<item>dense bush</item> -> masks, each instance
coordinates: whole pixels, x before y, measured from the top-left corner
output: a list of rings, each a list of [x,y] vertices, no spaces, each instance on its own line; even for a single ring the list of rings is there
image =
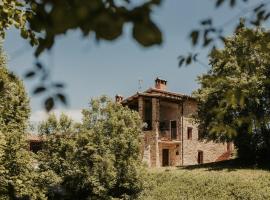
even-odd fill
[[[52,115],[40,125],[40,131],[45,139],[43,150],[39,155],[39,162],[41,171],[52,170],[61,180],[60,186],[61,191],[53,191],[49,194],[51,199],[107,199],[117,198],[122,199],[127,199],[134,198],[142,191],[142,176],[139,149],[139,135],[141,132],[141,121],[137,112],[132,111],[118,103],[116,103],[106,97],[91,100],[90,105],[88,109],[83,110],[83,123],[75,128],[67,117],[63,115],[58,120]]]
[[[149,172],[148,182],[148,186],[140,197],[139,200],[179,200],[183,199],[214,200],[218,199],[221,200],[240,199],[259,200],[270,199],[270,174],[268,171],[249,169],[212,170],[207,168],[200,169],[195,169],[191,170],[183,169],[159,170],[154,170]]]

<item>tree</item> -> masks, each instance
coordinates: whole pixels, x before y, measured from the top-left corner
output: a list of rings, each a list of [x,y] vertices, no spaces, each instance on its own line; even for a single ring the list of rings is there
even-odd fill
[[[115,198],[132,197],[136,196],[142,188],[142,182],[140,162],[139,139],[142,127],[141,120],[137,112],[133,111],[126,107],[124,107],[120,104],[114,102],[106,97],[102,97],[99,99],[93,99],[90,103],[90,108],[83,111],[83,127],[86,131],[88,130],[94,132],[93,142],[98,149],[101,145],[104,149],[101,155],[109,149],[109,154],[112,158],[113,166],[113,170],[116,176],[113,183],[112,187],[108,189],[108,194]]]
[[[246,160],[259,163],[264,162],[270,162],[269,156],[270,152],[270,131],[269,122],[270,111],[269,107],[270,97],[270,83],[269,78],[270,70],[269,66],[270,62],[269,52],[270,48],[270,39],[269,32],[261,28],[252,29],[248,27],[247,29],[242,23],[237,32],[231,37],[226,38],[224,49],[215,50],[211,53],[210,58],[211,70],[206,74],[199,77],[201,87],[195,94],[199,101],[198,112],[198,117],[201,127],[201,137],[216,141],[234,141],[237,148],[239,157]]]
[[[7,70],[7,63],[5,54],[1,45],[0,50],[0,126],[0,131],[4,132],[15,131],[20,131],[24,130],[27,126],[29,116],[30,112],[29,104],[29,100],[25,91],[22,81],[18,79],[15,75]]]
[[[141,132],[141,122],[138,113],[132,111],[118,103],[115,103],[106,97],[91,100],[89,109],[83,110],[83,122],[75,132],[65,131],[65,125],[46,135],[43,151],[39,155],[40,170],[52,170],[61,178],[61,182],[60,186],[62,190],[53,194],[56,198],[75,199],[100,199],[123,198],[132,198],[136,197],[142,188],[141,166],[139,150],[139,135]],[[49,118],[44,124],[49,127],[53,126],[59,127],[61,120],[57,123]],[[68,124],[66,119],[64,124]],[[51,126],[47,124],[52,122]]]
[[[10,132],[7,134],[1,134],[0,153],[0,199],[9,199],[38,200],[47,199],[46,195],[49,193],[50,188],[53,188],[59,179],[49,170],[40,172],[35,166],[36,161],[33,155],[28,149],[28,144],[25,135],[19,132]]]
[[[28,150],[28,144],[26,140],[26,134],[25,130],[27,126],[30,111],[28,98],[22,83],[16,76],[8,71],[6,67],[6,59],[2,48],[0,48],[0,124],[0,199],[31,199],[46,199],[45,196],[51,177],[49,172],[45,172],[40,175],[34,166],[34,160],[32,155]]]
[[[39,123],[38,128],[38,132],[40,135],[47,136],[58,133],[61,134],[65,134],[74,132],[75,124],[73,121],[73,120],[63,113],[60,116],[59,121],[57,118],[55,114],[49,114],[47,120],[45,120]]]

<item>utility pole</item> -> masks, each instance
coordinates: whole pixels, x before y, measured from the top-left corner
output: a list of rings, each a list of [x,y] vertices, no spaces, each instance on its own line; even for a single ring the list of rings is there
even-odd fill
[[[140,79],[138,81],[138,90],[140,93],[142,89],[142,85],[143,81],[144,80]]]

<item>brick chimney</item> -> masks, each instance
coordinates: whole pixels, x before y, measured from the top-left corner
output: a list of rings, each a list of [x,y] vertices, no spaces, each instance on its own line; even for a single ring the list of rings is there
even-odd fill
[[[120,103],[124,98],[124,97],[118,94],[115,96],[115,102]]]
[[[155,81],[155,88],[161,90],[165,90],[166,92],[167,88],[167,81],[163,79],[161,79],[157,77]]]

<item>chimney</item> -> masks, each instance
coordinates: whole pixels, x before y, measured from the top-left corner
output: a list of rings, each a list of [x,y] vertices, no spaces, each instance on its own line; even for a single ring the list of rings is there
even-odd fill
[[[157,89],[166,91],[167,89],[167,81],[163,79],[161,79],[157,77],[155,81],[155,88]]]
[[[115,102],[120,103],[122,100],[123,102],[124,97],[118,94],[115,96]]]

